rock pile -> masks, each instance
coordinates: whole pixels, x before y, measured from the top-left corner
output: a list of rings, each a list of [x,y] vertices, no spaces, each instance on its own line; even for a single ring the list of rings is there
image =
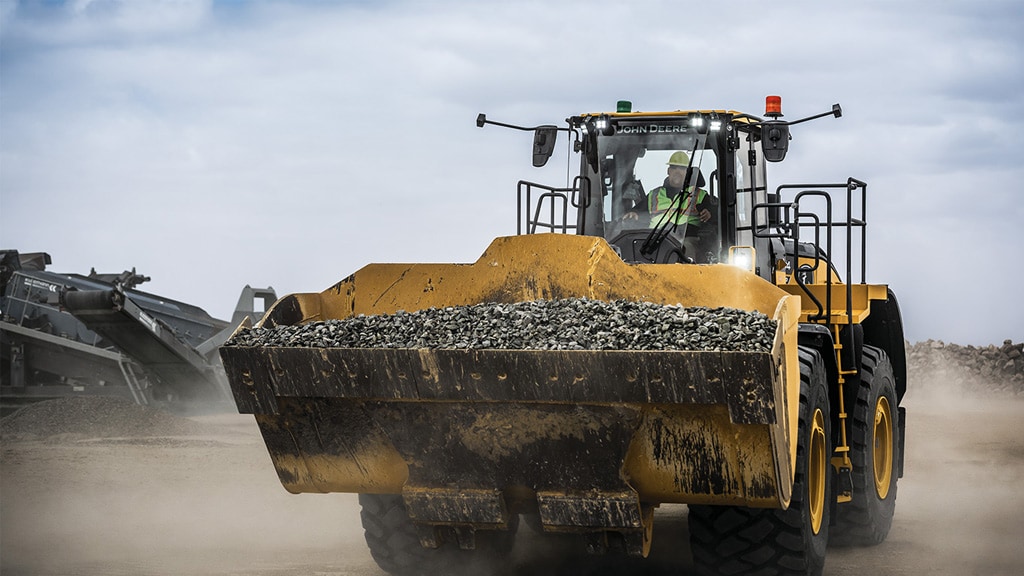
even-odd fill
[[[965,346],[932,340],[907,345],[908,377],[908,387],[925,390],[933,386],[952,386],[964,392],[977,393],[997,393],[1024,394],[1024,343],[1014,343],[1010,340],[1005,340],[1002,346],[990,345],[985,347]]]
[[[686,307],[620,300],[609,302],[587,299],[560,299],[514,303],[435,308],[414,312],[356,317],[268,329],[256,328],[241,332],[224,345],[231,346],[499,349],[571,350],[684,350],[769,351],[773,342],[777,323],[763,314],[728,308]]]

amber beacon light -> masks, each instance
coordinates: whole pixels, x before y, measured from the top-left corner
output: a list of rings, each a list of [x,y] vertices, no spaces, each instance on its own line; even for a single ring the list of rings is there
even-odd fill
[[[766,96],[765,109],[765,115],[772,118],[777,118],[783,115],[781,109],[781,96],[774,95]]]

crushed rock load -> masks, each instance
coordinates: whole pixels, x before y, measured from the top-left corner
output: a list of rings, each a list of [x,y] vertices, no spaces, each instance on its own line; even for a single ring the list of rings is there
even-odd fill
[[[93,438],[185,436],[203,434],[207,429],[200,423],[150,407],[138,405],[125,398],[95,396],[71,396],[62,398],[37,402],[26,406],[0,420],[0,437],[46,437],[73,435]]]
[[[609,302],[582,298],[576,299],[542,300],[505,304],[494,303],[429,309],[420,311],[355,317],[270,328],[252,328],[241,332],[224,345],[231,346],[380,348],[513,349],[549,350],[609,350],[770,351],[777,323],[763,314],[728,308],[686,307],[620,300]]]
[[[932,340],[907,345],[908,387],[925,390],[936,384],[953,385],[965,392],[1024,394],[1024,343],[1014,343],[1008,339],[1001,346],[993,345],[981,347],[961,345]]]

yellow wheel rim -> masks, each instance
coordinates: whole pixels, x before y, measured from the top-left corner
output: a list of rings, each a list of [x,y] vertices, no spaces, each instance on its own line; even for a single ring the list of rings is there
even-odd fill
[[[873,463],[875,488],[879,498],[884,500],[889,492],[892,475],[893,453],[893,439],[891,410],[887,397],[880,396],[876,405],[873,432]]]
[[[823,521],[825,505],[826,467],[827,463],[826,443],[823,412],[819,409],[814,412],[810,429],[808,484],[808,502],[812,529],[815,534],[819,533]]]

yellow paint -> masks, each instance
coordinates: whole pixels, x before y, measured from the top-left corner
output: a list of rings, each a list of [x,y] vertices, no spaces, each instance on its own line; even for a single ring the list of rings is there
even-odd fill
[[[870,300],[887,300],[887,285],[857,284],[848,285],[840,283],[834,283],[830,287],[824,284],[812,284],[805,287],[815,297],[822,306],[824,311],[829,313],[830,323],[835,324],[862,323],[870,313]],[[809,322],[809,317],[816,315],[818,310],[814,302],[799,285],[794,283],[779,286],[785,291],[801,298],[802,310],[800,322]],[[850,288],[851,302],[851,315],[847,318],[847,288]],[[831,294],[831,311],[826,309],[826,297]]]
[[[894,455],[892,417],[890,405],[887,397],[883,395],[878,398],[875,409],[872,442],[873,467],[876,492],[880,500],[885,500],[888,495],[892,480]]]
[[[730,265],[626,264],[601,237],[545,234],[496,238],[479,259],[473,264],[370,264],[323,292],[289,295],[274,305],[263,318],[263,324],[280,318],[297,307],[302,322],[450,306],[461,306],[492,302],[507,303],[543,299],[587,297],[607,301],[621,299],[691,307],[728,307],[763,313],[779,322],[772,352],[775,364],[776,425],[739,425],[731,422],[725,406],[703,405],[644,406],[644,428],[636,434],[622,469],[645,501],[735,504],[754,506],[789,506],[796,456],[800,377],[797,350],[797,328],[801,313],[800,298],[745,270]],[[383,440],[361,454],[272,454],[283,480],[295,478],[285,486],[292,491],[398,492],[409,472],[392,446]],[[679,455],[675,460],[655,463],[652,440],[658,429],[700,439],[720,452],[727,489],[716,491],[710,487],[696,492],[679,489],[673,473],[700,474],[701,455]],[[773,494],[764,497],[763,486],[772,486]]]
[[[311,492],[326,493],[338,492],[351,493],[400,493],[408,477],[408,466],[389,441],[381,434],[374,438],[366,439],[359,450],[336,453],[320,452],[313,453],[300,451],[297,446],[295,450],[286,452],[272,449],[268,443],[268,449],[283,486],[291,493],[307,493]],[[255,415],[256,421],[265,432],[281,430],[278,417],[266,415]]]
[[[644,413],[640,427],[631,444],[623,470],[631,486],[639,492],[642,501],[700,504],[723,504],[762,507],[778,507],[789,503],[780,501],[777,492],[786,479],[779,477],[774,456],[777,452],[768,425],[739,425],[731,423],[726,406],[706,405],[654,405]],[[777,493],[769,495],[756,494],[756,486],[769,487]],[[672,445],[681,447],[677,453],[665,452]]]
[[[683,118],[687,117],[691,113],[727,115],[740,116],[744,113],[733,110],[720,110],[683,110],[656,112],[644,112],[640,111],[628,112],[611,112],[589,113],[581,114],[581,117],[592,117],[605,116],[621,118],[635,118],[656,117],[661,118],[675,116]],[[739,119],[735,121],[742,121],[746,119]]]
[[[619,299],[691,306],[725,306],[773,315],[785,293],[770,283],[750,273],[729,265],[628,264],[622,261],[604,239],[595,237],[553,234],[498,237],[474,264],[371,264],[323,292],[298,294],[287,297],[296,299],[302,311],[302,322],[348,317],[353,315],[394,313],[399,310],[413,311],[436,307],[469,305],[490,302],[507,303],[540,299],[583,297],[609,301]],[[263,319],[273,317],[280,300]]]

